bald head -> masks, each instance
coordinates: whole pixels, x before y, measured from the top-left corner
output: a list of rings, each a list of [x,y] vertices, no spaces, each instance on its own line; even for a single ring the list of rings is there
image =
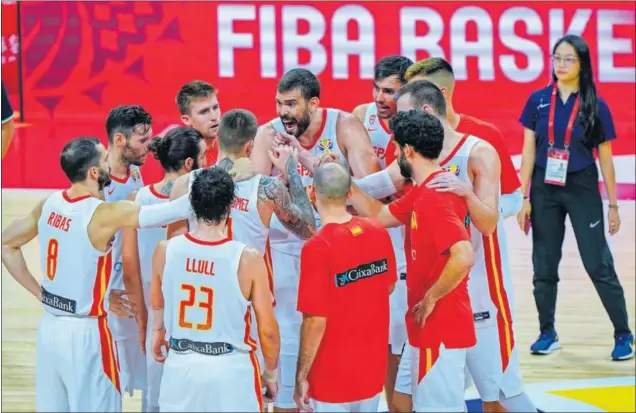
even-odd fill
[[[323,165],[315,170],[313,184],[315,188],[317,198],[324,202],[345,202],[350,191],[352,180],[350,175],[346,169],[339,163],[332,162]]]

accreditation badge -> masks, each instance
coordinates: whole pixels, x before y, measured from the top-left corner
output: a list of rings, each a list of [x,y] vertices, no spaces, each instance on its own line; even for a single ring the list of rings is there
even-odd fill
[[[566,149],[559,149],[551,147],[548,151],[544,183],[561,186],[565,186],[566,182],[569,157],[569,151]]]

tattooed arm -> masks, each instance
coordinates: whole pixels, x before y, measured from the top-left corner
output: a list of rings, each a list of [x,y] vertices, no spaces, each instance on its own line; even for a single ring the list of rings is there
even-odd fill
[[[299,175],[296,168],[296,160],[291,156],[287,162],[287,169],[289,188],[289,192],[280,180],[267,176],[262,176],[260,182],[258,194],[258,201],[270,206],[278,218],[285,227],[299,237],[303,239],[308,239],[316,233],[315,217],[313,212],[313,208],[306,193]]]

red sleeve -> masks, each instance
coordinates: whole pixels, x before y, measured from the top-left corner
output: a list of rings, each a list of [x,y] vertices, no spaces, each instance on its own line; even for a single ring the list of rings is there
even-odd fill
[[[502,194],[509,194],[520,188],[521,184],[517,172],[500,131],[494,127],[488,129],[488,141],[496,150],[500,159],[501,167],[501,174],[500,181]]]
[[[297,310],[302,313],[318,316],[327,316],[329,305],[329,287],[330,273],[329,262],[327,258],[330,254],[328,244],[319,236],[315,236],[306,242],[301,251],[300,273]]]
[[[400,198],[388,204],[389,212],[400,222],[405,225],[409,225],[414,205],[414,200],[418,191],[412,189]]]
[[[417,214],[418,217],[426,217],[427,225],[431,230],[431,234],[438,253],[442,254],[447,251],[455,244],[461,241],[470,241],[469,233],[464,223],[465,217],[458,215],[458,210],[463,209],[462,214],[467,214],[467,207],[458,208],[454,202],[459,202],[464,203],[463,199],[453,199],[457,195],[445,193],[439,193],[430,191],[426,198],[426,202],[418,202],[425,210]],[[434,214],[426,214],[426,211],[435,211]]]

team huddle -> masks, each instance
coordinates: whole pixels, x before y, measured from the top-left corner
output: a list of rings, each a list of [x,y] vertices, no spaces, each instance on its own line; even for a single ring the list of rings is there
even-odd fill
[[[465,412],[464,390],[474,382],[486,412],[537,412],[523,387],[513,329],[513,292],[503,221],[521,209],[520,183],[500,132],[493,125],[454,111],[452,99],[455,84],[452,67],[442,58],[431,58],[415,63],[403,56],[387,56],[374,65],[373,102],[357,106],[352,113],[320,106],[320,82],[306,69],[291,69],[278,82],[275,99],[278,118],[259,126],[254,114],[239,108],[221,114],[216,88],[200,80],[187,83],[175,99],[184,125],[153,139],[152,118],[141,106],[117,106],[110,111],[106,123],[108,148],[94,138],[76,138],[64,146],[59,161],[72,186],[42,199],[30,214],[13,222],[2,233],[2,261],[15,280],[42,302],[44,310],[36,338],[36,411],[122,411],[122,394],[142,391],[142,411],[219,412],[279,411],[376,412],[384,391],[390,412]],[[40,249],[41,283],[29,272],[21,248],[38,235]],[[150,151],[165,170],[161,181],[146,186],[139,171]]]

